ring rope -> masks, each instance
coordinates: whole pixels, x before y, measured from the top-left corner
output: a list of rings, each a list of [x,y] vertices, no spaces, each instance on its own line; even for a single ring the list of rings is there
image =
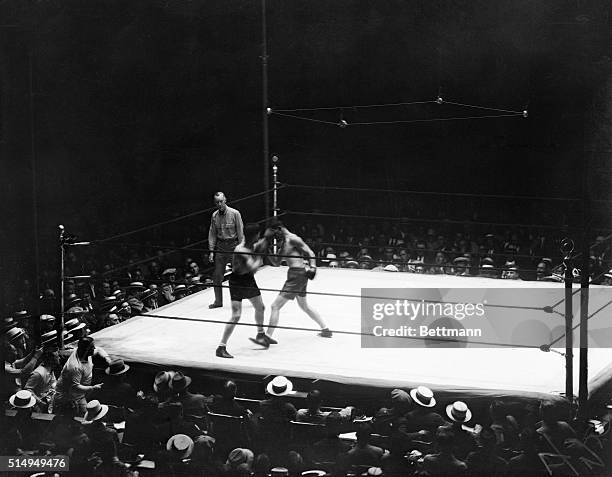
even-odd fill
[[[396,193],[400,194],[429,195],[441,196],[460,197],[486,198],[497,199],[526,200],[540,200],[563,201],[579,202],[581,199],[574,198],[552,197],[526,196],[517,196],[497,194],[454,193],[450,192],[423,191],[390,189],[370,188],[363,188],[332,186],[308,185],[301,184],[283,183],[286,187],[303,189],[332,190],[350,192]]]
[[[114,239],[130,235],[179,221],[216,210],[216,207],[211,207],[186,214],[179,217],[135,229],[127,232],[116,234],[106,238],[95,240],[95,242],[102,243]],[[232,200],[232,203],[236,203],[255,198],[273,192],[275,189],[268,189],[268,190]],[[283,184],[280,184],[277,189],[285,187]]]
[[[227,321],[222,321],[210,319],[182,317],[167,315],[147,314],[139,316],[176,320],[181,321],[190,321],[219,324],[225,325],[230,324],[241,326],[245,326],[254,327],[258,326],[256,323]],[[488,345],[497,347],[540,349],[540,346],[503,343],[496,343],[480,341],[474,341],[470,340],[469,343],[474,344]],[[438,337],[434,338],[424,337],[397,336],[389,338],[408,339],[423,341],[433,341],[437,342],[442,341],[465,343],[465,341],[451,338]],[[372,333],[331,329],[332,333],[359,336],[370,336],[377,337]],[[309,328],[305,327],[297,327],[278,325],[271,328],[290,330],[319,332],[320,329]]]
[[[575,230],[580,229],[580,227],[565,225],[532,224],[510,223],[491,222],[479,221],[471,221],[447,219],[414,218],[404,217],[375,216],[350,214],[334,213],[313,212],[286,210],[285,213],[289,214],[310,216],[333,217],[360,219],[369,219],[391,221],[403,223],[417,222],[426,223],[459,224],[464,224],[476,226],[481,225],[501,226],[510,227],[537,228],[543,228],[555,230]],[[610,231],[611,229],[598,229],[601,230]]]
[[[426,303],[439,304],[458,304],[463,302],[453,302],[441,300],[428,300],[413,298],[380,296],[370,295],[361,295],[342,293],[319,292],[313,291],[305,291],[305,295],[322,296],[327,296],[339,298],[377,299],[378,300],[404,300],[412,302],[418,302],[422,301]],[[533,307],[517,305],[505,305],[488,303],[484,305],[493,308],[515,309],[522,310],[541,311],[547,313],[553,313],[552,307],[548,306],[538,307]],[[261,291],[274,292],[279,293],[284,291],[283,289],[273,288],[267,288],[247,286],[240,286],[241,289],[257,289]],[[186,284],[182,282],[170,282],[166,280],[147,280],[153,283],[168,284]],[[211,285],[207,288],[230,288],[230,285]]]

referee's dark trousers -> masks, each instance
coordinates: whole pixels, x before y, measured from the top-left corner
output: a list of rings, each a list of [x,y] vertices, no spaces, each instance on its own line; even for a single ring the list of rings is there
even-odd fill
[[[217,239],[214,258],[215,266],[213,276],[213,280],[215,296],[215,304],[222,305],[223,301],[223,290],[221,286],[223,281],[227,263],[232,263],[232,253],[234,249],[238,244],[238,239]]]

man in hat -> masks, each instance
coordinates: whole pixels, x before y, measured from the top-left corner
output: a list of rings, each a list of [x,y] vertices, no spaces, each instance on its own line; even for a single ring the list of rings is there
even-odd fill
[[[23,358],[19,358],[19,353],[15,345],[22,337],[25,333],[22,328],[11,327],[2,337],[2,345],[4,357],[4,366],[5,372],[3,376],[3,388],[8,392],[15,392],[22,384],[26,382],[30,374],[36,367],[39,359],[42,355],[43,351],[42,347],[37,348]]]
[[[127,371],[131,368],[121,359],[113,359],[105,370],[106,376],[103,387],[100,391],[95,393],[95,398],[110,405],[123,408],[124,407],[133,408],[136,398],[136,393],[131,385],[125,379]]]
[[[261,255],[254,255],[250,253],[263,254],[269,246],[269,239],[274,235],[270,232],[262,238],[258,238],[258,225],[249,223],[245,229],[245,234],[249,239],[241,241],[235,248],[232,263],[232,273],[229,279],[229,283],[232,311],[231,321],[226,324],[221,341],[216,351],[216,356],[226,358],[234,357],[227,352],[226,346],[229,339],[241,317],[243,299],[248,299],[254,307],[255,313],[255,321],[257,325],[257,335],[252,341],[261,346],[268,348],[272,339],[264,333],[264,305],[261,297],[261,293],[255,280],[254,274],[263,262]]]
[[[467,475],[467,467],[466,463],[456,458],[453,452],[454,439],[454,435],[452,431],[444,427],[439,427],[435,433],[435,439],[437,446],[438,453],[425,455],[423,459],[422,466],[423,471],[427,472],[427,475],[438,476],[463,476]]]
[[[406,419],[400,432],[405,440],[411,440],[415,439],[420,440],[424,438],[432,437],[438,427],[447,424],[443,417],[432,409],[436,406],[436,401],[432,390],[425,386],[419,386],[410,391],[410,396],[414,404],[416,405],[414,409],[406,414]]]
[[[226,205],[227,200],[224,192],[218,192],[214,194],[214,203],[217,209],[212,215],[208,238],[208,244],[210,252],[209,257],[210,263],[214,262],[215,266],[213,277],[215,296],[215,301],[208,308],[215,308],[223,306],[223,295],[221,285],[223,281],[226,266],[232,259],[231,253],[238,244],[244,240],[242,218],[239,211]]]
[[[122,465],[119,460],[117,450],[119,443],[117,431],[114,428],[107,426],[105,422],[109,409],[108,405],[102,404],[96,399],[86,403],[86,411],[84,417],[85,431],[90,440],[91,451],[99,456],[102,461],[100,468],[104,475],[114,475],[113,470]]]
[[[92,359],[95,349],[94,339],[90,337],[86,337],[79,340],[77,347],[72,353],[65,364],[63,368],[57,383],[56,404],[66,409],[72,410],[76,416],[82,416],[85,414],[87,403],[85,396],[92,391],[102,389],[102,384],[91,385],[92,379],[93,363]]]
[[[454,451],[455,455],[458,459],[463,460],[467,457],[469,453],[476,449],[476,442],[474,436],[475,432],[470,432],[463,427],[472,419],[472,412],[464,402],[460,401],[456,401],[446,406],[446,416],[451,422],[445,426],[454,433]]]
[[[36,404],[36,397],[28,390],[19,390],[9,398],[9,403],[17,412],[16,416],[12,419],[7,429],[3,429],[2,437],[0,437],[0,444],[5,453],[9,452],[13,455],[23,455],[24,451],[29,450],[34,450],[39,443],[42,430],[32,418],[32,413]]]
[[[296,410],[294,406],[286,400],[286,396],[293,394],[293,385],[291,381],[284,376],[276,376],[266,385],[266,392],[269,396],[269,398],[260,402],[259,411],[262,435],[263,440],[271,446],[286,444],[285,442],[278,443],[278,436],[288,434],[289,422],[296,419]],[[276,449],[282,452],[282,449]]]
[[[180,402],[183,407],[183,411],[186,416],[204,416],[207,411],[207,405],[210,400],[202,394],[195,394],[188,391],[188,389],[192,381],[190,377],[185,375],[181,372],[176,372],[170,382],[170,388],[175,395],[171,400],[175,402]]]
[[[45,349],[38,367],[32,373],[25,384],[24,389],[29,390],[36,399],[37,403],[36,407],[39,412],[47,412],[52,403],[55,392],[56,382],[54,371],[59,367],[60,361],[58,350],[54,347]]]
[[[311,307],[307,300],[307,288],[308,280],[313,280],[316,275],[316,257],[314,253],[299,236],[290,232],[279,219],[275,218],[270,221],[268,231],[273,233],[279,241],[278,245],[279,255],[284,256],[288,266],[287,279],[281,291],[271,306],[271,312],[267,335],[271,338],[278,324],[280,311],[287,302],[296,298],[299,307],[321,328],[319,336],[331,339],[332,333],[318,312]],[[305,258],[309,263],[309,268],[305,267],[304,262]],[[270,344],[276,344],[275,340],[268,339]]]
[[[375,467],[378,467],[384,454],[384,450],[377,446],[370,444],[372,429],[370,423],[366,423],[359,426],[356,432],[356,437],[357,439],[355,447],[348,451],[347,456],[348,465],[367,465]]]

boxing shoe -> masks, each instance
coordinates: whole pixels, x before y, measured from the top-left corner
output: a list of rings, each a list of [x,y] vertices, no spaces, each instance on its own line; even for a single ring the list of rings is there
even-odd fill
[[[216,355],[217,357],[226,358],[233,358],[233,356],[227,352],[226,347],[224,346],[218,346],[218,348],[216,350]]]
[[[269,348],[269,343],[267,339],[267,335],[264,334],[266,333],[258,333],[255,338],[249,338],[252,342],[256,344],[265,348]]]
[[[324,328],[317,334],[320,336],[326,338],[331,338],[333,335],[332,331],[328,328]]]

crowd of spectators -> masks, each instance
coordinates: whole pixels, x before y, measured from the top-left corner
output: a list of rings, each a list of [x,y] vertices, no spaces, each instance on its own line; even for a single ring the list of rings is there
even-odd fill
[[[326,474],[379,476],[384,475],[547,475],[567,475],[572,466],[584,475],[597,475],[607,455],[612,455],[610,439],[599,439],[585,422],[567,423],[557,415],[559,409],[547,403],[516,416],[503,402],[491,401],[488,415],[475,415],[464,402],[438,403],[430,388],[391,391],[388,404],[369,415],[348,403],[338,408],[324,407],[322,391],[313,389],[300,398],[287,378],[277,377],[267,386],[267,396],[254,396],[246,403],[238,400],[237,384],[228,381],[219,394],[190,392],[191,378],[178,370],[158,372],[149,388],[141,389],[130,379],[129,366],[96,347],[90,333],[169,303],[210,286],[206,249],[186,248],[179,239],[162,247],[121,245],[96,252],[92,247],[83,252],[68,248],[64,286],[64,349],[58,349],[56,318],[60,312],[59,287],[52,273],[42,273],[40,297],[33,296],[31,283],[25,281],[16,312],[2,321],[2,343],[6,363],[3,387],[16,414],[8,419],[2,450],[5,455],[70,454],[72,475],[133,475],[136,468],[143,475],[294,476],[313,469],[312,477]],[[561,281],[559,237],[522,230],[478,231],[381,222],[366,227],[346,221],[332,223],[286,220],[288,227],[303,237],[315,252],[320,266],[369,270],[531,280]],[[595,283],[612,284],[612,273],[608,272],[610,248],[604,236],[597,236],[590,248],[590,278]],[[587,431],[598,438],[587,442],[582,438]],[[41,311],[33,316],[27,309]]]
[[[324,405],[334,396],[327,396],[313,383],[309,390],[296,390],[291,379],[278,375],[266,383],[265,394],[240,397],[239,384],[227,380],[216,394],[207,388],[192,390],[192,378],[179,370],[161,370],[141,389],[127,364],[106,354],[90,337],[83,337],[65,351],[46,345],[41,354],[46,357],[35,370],[21,374],[10,397],[0,452],[4,455],[27,456],[65,455],[70,457],[70,476],[163,476],[260,477],[385,476],[525,476],[566,475],[606,475],[612,448],[608,421],[570,421],[567,409],[549,401],[520,407],[494,398],[477,413],[464,401],[440,402],[434,391],[423,385],[410,390],[395,389],[365,410],[346,402],[337,408]],[[19,354],[24,343],[14,340],[9,343]],[[56,374],[58,382],[45,377]]]

